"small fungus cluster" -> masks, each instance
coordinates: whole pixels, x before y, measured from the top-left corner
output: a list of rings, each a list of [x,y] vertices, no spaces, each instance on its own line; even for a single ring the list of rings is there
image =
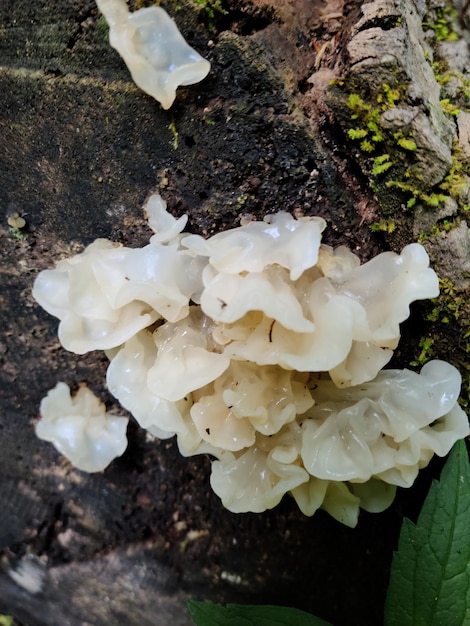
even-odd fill
[[[145,248],[133,249],[99,238],[81,253],[37,275],[32,295],[46,311],[60,319],[59,338],[65,348],[79,354],[99,348],[111,358],[106,381],[111,392],[149,433],[162,439],[174,436],[184,457],[202,453],[213,456],[211,484],[226,508],[234,512],[259,512],[275,506],[288,491],[307,516],[322,508],[350,527],[357,523],[359,508],[375,512],[384,510],[392,502],[397,486],[409,487],[434,454],[446,455],[456,440],[469,434],[467,417],[457,403],[461,380],[456,368],[440,360],[427,363],[419,374],[406,370],[383,370],[400,338],[399,324],[408,317],[411,301],[438,296],[438,279],[421,244],[408,244],[400,254],[386,251],[364,264],[345,246],[333,249],[320,243],[325,221],[317,216],[295,219],[284,211],[207,238],[182,233],[188,217],[172,218],[159,195],[152,195],[146,208],[153,235]],[[50,397],[36,429],[67,455],[53,434],[58,410],[72,401],[60,400],[57,408]],[[89,452],[77,452],[76,447],[92,445],[91,417],[84,417],[86,437],[70,428],[68,445],[79,456],[67,456],[74,464]],[[102,436],[105,417],[101,413],[97,436]],[[110,460],[109,456],[94,469],[102,469]],[[122,453],[122,442],[116,445],[115,456]]]

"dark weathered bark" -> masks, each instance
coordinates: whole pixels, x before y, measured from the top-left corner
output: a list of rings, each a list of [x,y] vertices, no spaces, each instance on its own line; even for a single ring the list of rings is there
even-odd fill
[[[86,475],[78,472],[33,433],[40,400],[60,379],[73,386],[83,381],[116,408],[104,385],[106,358],[97,352],[81,357],[63,351],[56,338],[56,322],[33,301],[30,291],[35,274],[100,236],[139,246],[149,237],[141,206],[150,191],[159,189],[173,214],[190,213],[190,230],[208,235],[238,223],[241,212],[261,216],[281,209],[321,215],[328,221],[325,243],[348,245],[366,260],[385,247],[382,237],[372,234],[368,225],[383,214],[346,141],[337,107],[324,96],[330,80],[347,71],[347,48],[361,14],[359,3],[326,5],[308,0],[228,0],[226,16],[218,13],[208,26],[205,12],[190,2],[166,3],[188,41],[213,63],[211,74],[202,84],[181,90],[174,106],[168,113],[134,86],[122,61],[108,45],[106,28],[91,0],[3,0],[0,7],[0,200],[4,215],[1,227],[1,297],[2,302],[0,456],[0,612],[11,613],[28,625],[92,626],[190,624],[184,601],[189,598],[284,604],[311,611],[337,624],[380,624],[390,562],[403,514],[415,516],[429,483],[429,472],[383,515],[362,514],[357,530],[345,528],[321,512],[310,519],[302,516],[288,497],[274,510],[261,515],[234,515],[226,511],[208,487],[209,459],[180,457],[174,443],[149,441],[137,426],[130,426],[128,451],[102,474]],[[395,216],[398,237],[389,244],[397,247],[412,240],[411,213]],[[404,347],[397,362],[406,367],[417,342],[409,325],[410,347]],[[25,229],[9,230],[6,217],[15,211],[25,216]],[[306,81],[316,72],[313,84]]]

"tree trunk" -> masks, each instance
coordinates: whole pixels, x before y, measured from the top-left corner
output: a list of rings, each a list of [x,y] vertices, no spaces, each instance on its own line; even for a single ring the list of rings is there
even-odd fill
[[[382,514],[362,513],[357,529],[346,528],[322,512],[304,518],[291,498],[263,514],[233,514],[225,510],[209,486],[210,459],[181,457],[173,441],[153,441],[132,422],[127,452],[101,474],[82,474],[33,433],[40,400],[60,379],[75,388],[84,381],[115,411],[125,414],[104,386],[107,359],[100,352],[78,356],[62,350],[56,335],[57,322],[34,302],[30,289],[37,273],[102,236],[136,248],[149,239],[142,206],[149,192],[159,190],[173,215],[189,214],[189,230],[206,236],[239,224],[240,214],[264,215],[281,210],[324,217],[328,223],[323,242],[334,246],[345,244],[366,260],[385,249],[398,249],[420,236],[449,291],[437,305],[416,306],[392,365],[408,367],[412,361],[424,362],[423,336],[432,338],[432,352],[468,371],[467,332],[470,247],[464,211],[468,201],[468,115],[443,110],[437,65],[431,68],[429,54],[452,69],[451,54],[468,55],[468,43],[456,21],[457,42],[443,42],[428,24],[437,19],[436,7],[406,0],[379,0],[366,4],[341,0],[227,0],[220,3],[162,2],[190,44],[212,62],[211,74],[201,84],[180,89],[174,106],[167,112],[134,85],[123,62],[109,45],[107,27],[92,0],[3,0],[0,9],[0,147],[3,161],[0,169],[2,284],[0,459],[0,612],[11,614],[27,626],[190,625],[185,603],[189,598],[228,602],[283,604],[310,611],[336,624],[381,625],[389,570],[403,515],[415,518],[438,464],[434,464]],[[453,168],[459,142],[461,192],[438,187]],[[381,140],[372,139],[370,110],[380,109]],[[461,303],[450,323],[443,321],[450,303]],[[347,132],[367,129],[359,142]],[[437,307],[432,323],[424,316]],[[372,170],[390,161],[380,174]]]

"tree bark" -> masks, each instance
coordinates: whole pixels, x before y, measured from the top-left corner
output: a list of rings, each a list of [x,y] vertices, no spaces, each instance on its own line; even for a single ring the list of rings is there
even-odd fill
[[[134,85],[122,61],[108,43],[106,24],[91,0],[4,0],[0,7],[0,137],[1,256],[2,335],[0,339],[1,374],[0,457],[0,612],[11,614],[27,626],[190,625],[185,603],[190,598],[229,602],[285,604],[307,610],[336,624],[381,625],[390,565],[403,514],[414,518],[440,463],[433,464],[412,489],[401,491],[391,509],[380,515],[362,513],[357,529],[345,528],[321,511],[312,518],[303,517],[290,497],[267,513],[235,515],[226,511],[209,487],[210,459],[181,457],[173,441],[152,441],[132,422],[128,450],[103,473],[88,475],[75,470],[50,445],[36,439],[33,427],[41,398],[61,379],[75,388],[84,381],[114,410],[123,413],[104,386],[107,360],[100,352],[79,356],[63,351],[56,336],[57,323],[32,300],[31,287],[36,274],[102,236],[136,248],[146,242],[150,234],[141,208],[149,192],[159,190],[173,215],[189,214],[189,230],[206,236],[239,224],[240,214],[264,215],[281,210],[325,217],[328,225],[323,241],[333,246],[346,244],[365,261],[386,248],[399,249],[423,233],[438,273],[447,278],[462,301],[461,311],[468,311],[470,244],[462,210],[449,200],[432,209],[421,201],[406,210],[407,190],[392,190],[382,178],[374,188],[369,157],[347,135],[354,125],[347,99],[353,91],[372,99],[399,75],[399,84],[415,86],[415,101],[406,96],[406,106],[392,102],[402,117],[390,117],[390,137],[409,117],[421,161],[410,155],[415,178],[427,174],[419,193],[430,193],[452,168],[452,143],[457,122],[438,108],[440,88],[424,55],[422,23],[434,8],[406,0],[385,0],[364,4],[339,0],[227,0],[213,15],[190,0],[162,2],[190,44],[213,63],[211,73],[203,83],[179,90],[175,105],[167,112]],[[393,364],[405,368],[419,353],[426,308],[416,306]],[[450,349],[453,336],[467,332],[462,316],[435,331],[434,349],[463,368],[469,363],[464,348]],[[399,172],[409,167],[406,153],[397,149]],[[11,226],[13,216],[24,216],[25,227]],[[452,229],[436,229],[445,219],[452,219]]]

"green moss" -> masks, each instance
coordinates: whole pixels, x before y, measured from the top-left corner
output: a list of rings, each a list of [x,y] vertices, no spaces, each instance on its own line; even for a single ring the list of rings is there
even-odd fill
[[[384,134],[380,128],[377,122],[370,120],[367,124],[367,128],[373,133],[371,137],[371,138],[374,143],[378,143],[383,141],[384,139]]]
[[[459,290],[449,278],[440,278],[440,296],[429,301],[425,306],[428,310],[424,317],[424,323],[430,326],[420,339],[418,343],[419,352],[416,358],[409,363],[413,366],[420,366],[438,355],[445,354],[447,359],[455,365],[461,373],[463,378],[462,387],[461,405],[465,407],[470,406],[470,325],[469,304],[464,290]]]
[[[412,151],[416,151],[417,147],[416,143],[411,139],[405,136],[404,136],[402,132],[397,132],[392,135],[396,141],[398,146],[399,146],[405,150]]]
[[[173,138],[173,150],[177,150],[179,143],[179,134],[177,130],[175,120],[173,116],[170,125],[169,123],[168,129],[172,132]]]
[[[245,193],[241,193],[236,199],[236,204],[239,209],[245,208],[245,205],[250,202],[254,200],[254,196],[251,194]]]
[[[431,238],[439,235],[444,232],[448,232],[458,226],[460,222],[458,217],[454,219],[445,219],[441,220],[436,224],[432,226],[430,230],[426,231],[421,231],[417,239],[419,244],[423,244]]]
[[[401,206],[410,209],[420,202],[432,208],[437,207],[451,198],[457,202],[460,216],[469,210],[469,205],[464,202],[470,175],[470,163],[466,162],[455,144],[453,148],[453,163],[449,172],[439,184],[430,189],[423,183],[422,170],[415,165],[419,157],[418,146],[412,134],[401,129],[393,131],[381,126],[381,117],[385,111],[406,102],[407,84],[392,84],[384,83],[375,93],[361,92],[357,91],[347,94],[346,105],[350,115],[351,127],[346,130],[348,138],[358,146],[358,160],[364,173],[368,176],[370,187],[378,196],[385,212],[392,213]],[[470,108],[470,81],[463,76],[450,71],[447,62],[439,62],[431,65],[438,81],[442,86],[452,80],[453,91],[457,80],[457,96],[453,97],[443,97],[440,102],[443,113],[449,117],[456,117],[463,108]],[[334,85],[347,91],[349,86],[345,81]],[[397,190],[402,193],[392,196],[386,192],[387,188]],[[438,19],[451,18],[450,14],[445,11]]]
[[[351,119],[358,119],[362,113],[370,111],[370,105],[367,105],[360,95],[356,93],[351,93],[348,97],[347,104],[348,108],[352,111]]]
[[[109,27],[107,22],[103,15],[100,14],[96,22],[95,29],[95,33],[98,39],[101,41],[108,43],[109,37]]]
[[[432,22],[423,22],[423,28],[434,32],[437,40],[443,42],[449,42],[458,40],[459,36],[453,29],[453,23],[457,18],[457,11],[452,7],[440,7],[436,9],[436,19]]]
[[[382,84],[382,93],[377,93],[376,99],[377,103],[382,104],[382,111],[395,106],[402,98],[402,87],[392,87],[388,84]]]
[[[452,319],[457,320],[460,318],[462,309],[465,303],[464,296],[458,293],[453,282],[446,278],[439,278],[440,292],[440,296],[437,298],[432,300],[433,308],[426,318],[430,321],[448,324]]]
[[[423,336],[420,340],[418,345],[421,350],[416,360],[411,361],[409,365],[420,367],[430,360],[435,357],[434,344],[434,338],[427,336]]]
[[[370,225],[370,230],[373,232],[385,232],[389,234],[393,233],[396,228],[396,223],[392,220],[385,220],[385,219],[378,222],[374,223]]]
[[[353,128],[347,130],[348,137],[354,141],[358,140],[361,151],[368,153],[373,153],[387,140],[391,139],[389,133],[380,127],[380,115],[388,109],[396,106],[402,96],[403,88],[393,87],[384,83],[375,98],[375,104],[368,103],[357,93],[350,93],[347,100],[347,106],[351,113],[351,120],[357,120],[358,124]],[[397,145],[405,150],[413,150],[417,148],[414,141],[400,132],[393,135],[393,139]],[[392,166],[391,160],[390,165],[381,169],[381,174]],[[373,169],[377,166],[374,159]]]
[[[447,115],[454,116],[458,115],[461,110],[470,111],[470,79],[465,76],[461,73],[450,69],[448,63],[444,60],[432,62],[431,67],[437,82],[441,86],[443,94],[445,97],[441,99],[440,103],[443,110]],[[452,87],[449,95],[446,88],[450,83]]]
[[[403,192],[405,196],[404,202],[409,207],[413,206],[419,195],[426,193],[419,187],[417,175],[410,172],[410,153],[417,151],[417,145],[412,135],[401,130],[394,132],[381,126],[381,116],[387,110],[396,107],[405,96],[407,85],[391,85],[386,83],[381,86],[378,92],[372,95],[368,101],[359,93],[349,93],[346,103],[351,119],[355,125],[347,130],[347,134],[350,140],[357,142],[361,153],[360,161],[363,169],[369,178],[369,183],[374,192],[379,193],[385,189],[393,186]],[[434,203],[436,198],[432,197],[429,202]],[[379,178],[384,178],[382,182],[378,181]]]
[[[348,129],[347,133],[350,139],[354,140],[361,139],[367,136],[368,132],[366,129],[362,129],[358,128],[360,129]]]
[[[439,187],[443,191],[447,192],[450,197],[454,198],[457,202],[463,206],[463,203],[459,202],[466,193],[468,189],[468,175],[470,175],[468,164],[466,164],[460,148],[454,142],[453,153],[453,163],[451,168]]]
[[[417,200],[421,201],[429,207],[436,207],[445,202],[450,197],[446,194],[432,191],[431,193],[426,193],[424,192],[412,183],[406,182],[402,180],[393,179],[386,182],[386,187],[398,189],[411,197],[407,200],[407,207],[410,208],[415,205]]]
[[[456,106],[450,102],[451,101],[448,98],[440,100],[440,104],[443,111],[447,114],[453,116],[458,116],[460,113],[460,109]]]
[[[210,31],[215,28],[215,23],[217,16],[227,15],[229,11],[224,8],[222,0],[193,0],[194,4],[195,4],[203,9],[205,16],[205,20]]]
[[[361,142],[360,147],[362,151],[367,152],[369,153],[374,152],[375,148],[374,143],[366,139]]]
[[[8,226],[8,233],[11,238],[15,240],[20,241],[24,239],[25,238],[25,234],[20,228],[12,226]]]
[[[372,171],[372,175],[376,177],[383,174],[394,165],[390,159],[390,154],[382,154],[374,158]]]
[[[467,212],[469,207],[463,200],[466,196],[468,190],[470,170],[469,164],[465,162],[461,150],[455,142],[452,153],[453,161],[451,168],[443,180],[431,190],[426,193],[410,180],[405,171],[404,179],[391,179],[386,182],[386,187],[398,189],[409,196],[406,207],[410,208],[414,206],[418,200],[430,207],[436,207],[445,202],[451,197],[457,204],[459,217]]]

